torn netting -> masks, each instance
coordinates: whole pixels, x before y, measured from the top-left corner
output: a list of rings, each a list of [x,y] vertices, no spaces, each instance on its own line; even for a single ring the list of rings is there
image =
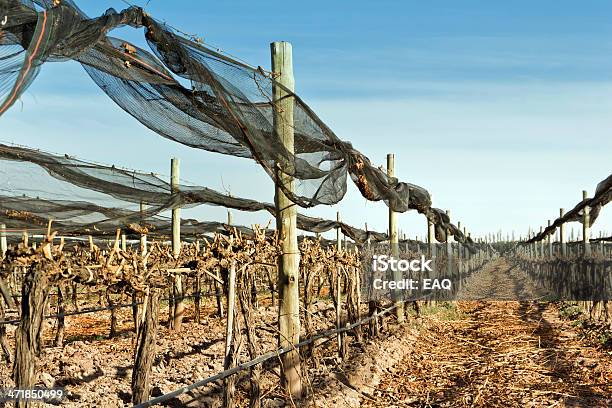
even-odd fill
[[[51,218],[64,232],[79,232],[91,234],[96,231],[103,233],[113,233],[116,227],[136,231],[143,226],[152,231],[160,227],[156,218],[161,213],[173,208],[188,208],[203,204],[220,206],[245,211],[267,211],[275,217],[276,209],[273,204],[229,195],[201,186],[180,184],[176,191],[172,191],[169,183],[155,174],[100,164],[64,155],[59,155],[20,146],[0,144],[0,215],[12,226],[25,226],[43,228]],[[349,238],[358,243],[363,243],[368,240],[380,242],[388,239],[387,234],[356,228],[345,223],[297,214],[297,225],[299,229],[314,233],[321,233],[338,228]],[[442,210],[431,208],[426,210],[435,224],[437,239],[442,242],[446,240],[446,231],[450,231],[458,242],[471,243],[470,239],[464,236],[450,221],[448,217]]]
[[[285,89],[265,70],[248,66],[177,34],[173,29],[153,19],[139,8],[131,7],[118,13],[110,8],[102,17],[90,19],[70,1],[36,1],[0,0],[0,18],[6,17],[8,23],[0,29],[0,61],[8,61],[0,66],[0,114],[7,110],[34,77],[39,66],[46,61],[76,60],[81,62],[92,79],[123,109],[158,134],[192,147],[256,160],[292,201],[303,207],[340,202],[346,191],[346,175],[350,175],[365,198],[375,201],[383,200],[393,211],[401,212],[414,208],[432,220],[439,217],[430,210],[431,200],[426,189],[390,178],[347,142],[340,140],[297,95]],[[291,125],[295,133],[295,149],[292,153],[284,147],[274,126],[274,120],[285,120],[272,99],[272,87],[282,87],[293,102],[294,111]],[[122,25],[145,28],[146,39],[154,54],[120,39],[107,37],[107,31]],[[296,192],[290,192],[280,179],[281,171],[296,179]],[[176,77],[189,82],[189,87],[183,86]]]
[[[583,222],[584,208],[589,206],[589,217],[591,225],[595,222],[602,208],[612,200],[612,174],[597,184],[594,196],[578,203],[569,211],[562,216],[556,219],[551,225],[546,227],[543,231],[537,234],[533,237],[523,242],[526,243],[531,243],[540,241],[544,239],[548,236],[554,234],[557,228],[563,224],[569,222]]]

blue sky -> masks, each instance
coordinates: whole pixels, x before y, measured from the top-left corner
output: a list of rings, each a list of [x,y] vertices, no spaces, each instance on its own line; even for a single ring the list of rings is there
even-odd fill
[[[511,2],[465,1],[410,1],[210,2],[150,0],[147,12],[257,66],[269,67],[269,42],[283,39],[293,43],[297,91],[340,138],[348,140],[377,164],[384,164],[386,152],[396,152],[396,173],[402,180],[421,185],[432,193],[435,206],[450,210],[454,221],[460,220],[475,236],[500,229],[522,233],[557,217],[559,207],[571,208],[580,198],[583,188],[593,193],[595,184],[611,173],[612,138],[612,3],[604,1],[576,2],[567,1]],[[240,196],[273,201],[273,184],[254,162],[187,148],[158,137],[118,108],[93,83],[79,65],[72,63],[46,64],[37,80],[17,104],[2,118],[0,139],[107,163],[168,174],[170,156],[182,158],[182,178]],[[386,230],[385,204],[366,202],[351,183],[348,195],[338,206],[309,209],[308,214],[333,218],[338,209],[346,222]],[[400,228],[411,237],[425,235],[425,219],[416,213],[400,215]],[[90,16],[100,15],[108,7],[122,9],[128,5],[118,0],[76,2]],[[204,206],[184,212],[186,216],[215,220],[225,219],[225,209]],[[236,223],[268,222],[269,214],[233,213]],[[594,226],[594,233],[612,230],[612,211],[608,207]],[[111,34],[142,43],[142,31],[125,28]]]

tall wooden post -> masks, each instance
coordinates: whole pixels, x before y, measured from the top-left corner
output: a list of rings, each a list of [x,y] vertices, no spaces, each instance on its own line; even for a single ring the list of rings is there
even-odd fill
[[[121,236],[121,250],[123,251],[127,251],[127,238],[125,233],[122,233]]]
[[[144,257],[147,252],[147,235],[145,234],[141,234],[140,239],[140,247],[141,255]],[[140,202],[140,203],[141,224],[144,229],[144,220],[145,204],[142,202]]]
[[[544,240],[540,240],[539,243],[539,247],[538,257],[544,257]],[[539,234],[542,234],[543,230],[543,228],[544,227],[540,226]]]
[[[173,285],[173,294],[174,300],[173,321],[172,328],[176,331],[180,332],[184,315],[184,303],[183,298],[184,294],[182,282],[182,277],[180,273],[175,273]],[[180,207],[172,208],[172,252],[174,257],[177,258],[180,256],[181,248],[181,226]],[[175,194],[179,192],[180,180],[180,162],[178,158],[171,158],[171,193]]]
[[[434,257],[435,259],[436,255],[435,236],[434,225],[428,218],[427,223],[427,233],[429,249],[429,257],[433,259]]]
[[[6,224],[0,224],[0,258],[4,258],[5,255],[7,250]]]
[[[181,248],[181,240],[180,236],[181,226],[180,211],[181,213],[180,207],[172,208],[172,252],[175,257],[179,256]],[[171,158],[171,193],[173,194],[178,193],[179,189],[180,169],[180,163],[179,158]]]
[[[337,300],[336,309],[336,328],[340,329],[342,325],[341,319],[342,299],[341,291],[342,287],[341,282],[342,274],[339,266],[337,270],[336,289],[336,296]],[[338,333],[337,335],[338,353],[340,358],[345,358],[345,350],[343,346],[344,341],[344,337],[343,333]],[[339,225],[336,229],[337,252],[340,252],[342,249],[341,232]],[[339,224],[341,220],[340,216],[340,212],[337,212],[337,223]]]
[[[279,260],[278,270],[279,308],[279,346],[284,347],[289,347],[299,342],[300,329],[299,306],[299,252],[297,238],[296,207],[277,184],[275,197],[277,229],[282,242],[282,254]],[[274,130],[283,145],[289,153],[294,153],[294,132],[293,123],[294,97],[286,91],[294,92],[294,83],[292,57],[292,45],[287,42],[273,42],[271,46],[271,54],[272,70],[275,76],[275,81],[272,86],[274,110],[273,118]],[[303,395],[299,351],[295,349],[281,356],[283,371],[282,379],[285,387],[292,397],[299,398]],[[282,183],[289,192],[294,190],[294,182],[291,176],[283,172],[283,168],[290,170],[293,166],[292,162],[287,163],[278,163],[277,177],[278,183]]]
[[[399,248],[398,231],[397,220],[398,214],[389,207],[389,241],[391,249],[391,256],[396,259],[399,259]],[[393,295],[394,301],[396,306],[395,310],[398,323],[404,323],[404,303],[400,300],[401,295],[399,290],[394,290]],[[387,174],[390,178],[395,177],[395,158],[394,154],[390,153],[387,156]],[[398,282],[402,279],[400,270],[393,271],[393,280]]]
[[[548,254],[551,259],[553,256],[553,236],[554,235],[550,234],[548,235],[547,236],[548,250]],[[551,220],[548,220],[548,227],[552,226],[551,225]]]
[[[452,244],[451,240],[450,229],[446,230],[447,236],[446,244],[447,252],[447,273],[449,277],[452,276],[452,257],[453,259],[452,250]],[[446,210],[446,213],[450,220],[450,210]]]
[[[457,256],[459,263],[462,257],[462,248],[461,244],[458,243],[457,246]],[[461,223],[459,220],[457,223],[457,227],[461,232]]]
[[[561,255],[565,257],[567,254],[566,250],[565,235],[565,227],[564,223],[562,223],[559,228],[559,234],[561,250]],[[564,217],[564,209],[560,207],[560,217]]]
[[[583,212],[583,236],[584,256],[591,256],[590,237],[590,207],[585,205]],[[587,201],[588,199],[586,190],[583,190],[583,201]]]

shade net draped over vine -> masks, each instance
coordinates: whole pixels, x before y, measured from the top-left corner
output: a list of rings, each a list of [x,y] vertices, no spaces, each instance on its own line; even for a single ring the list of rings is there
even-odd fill
[[[540,241],[544,239],[548,236],[554,234],[558,227],[567,222],[584,222],[584,209],[589,206],[589,218],[591,225],[595,222],[602,208],[612,200],[612,174],[597,184],[593,197],[579,202],[569,211],[562,216],[556,219],[552,224],[548,226],[542,231],[524,242],[525,243],[531,243]]]
[[[0,19],[5,23],[0,28],[0,115],[4,113],[28,87],[45,61],[77,60],[101,89],[123,109],[147,127],[162,136],[195,148],[256,160],[292,201],[303,207],[337,203],[344,197],[347,188],[346,181],[348,174],[366,199],[376,201],[383,201],[396,212],[416,209],[437,225],[445,222],[440,212],[433,210],[428,192],[423,188],[391,178],[347,142],[340,140],[297,95],[283,88],[270,73],[260,68],[252,68],[205,46],[196,40],[179,35],[175,30],[151,17],[138,7],[131,7],[120,12],[110,9],[101,17],[89,18],[70,0],[0,0]],[[284,112],[275,107],[273,88],[283,89],[293,103],[294,118],[291,124],[295,133],[295,151],[285,149],[274,127],[274,121],[285,121]],[[121,39],[108,36],[109,31],[119,26],[143,27],[150,52]],[[279,176],[281,171],[295,178],[295,191],[289,191]]]
[[[161,214],[173,208],[188,208],[203,204],[219,206],[244,211],[266,211],[276,216],[276,210],[273,204],[229,195],[204,187],[181,183],[176,190],[172,190],[170,184],[158,175],[91,162],[64,155],[59,155],[20,146],[0,144],[0,220],[12,228],[44,229],[50,219],[63,233],[88,234],[113,234],[116,228],[123,228],[129,233],[170,234],[170,220]],[[298,214],[297,223],[299,229],[314,233],[321,233],[338,228],[348,237],[359,244],[368,240],[380,242],[388,239],[387,234],[356,228],[345,223]],[[440,209],[430,209],[440,217],[436,228],[440,241],[446,238],[445,231],[450,231],[458,242],[473,244],[449,220]],[[183,220],[182,234],[193,235],[218,231],[226,227],[221,223]]]

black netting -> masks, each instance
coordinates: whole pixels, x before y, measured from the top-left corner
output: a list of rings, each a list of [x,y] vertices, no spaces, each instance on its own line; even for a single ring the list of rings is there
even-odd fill
[[[437,224],[440,220],[438,214],[430,209],[431,201],[427,190],[390,178],[347,142],[340,140],[298,96],[284,88],[267,72],[247,66],[177,34],[173,29],[155,20],[138,8],[132,7],[119,13],[111,9],[99,18],[88,18],[70,1],[35,1],[38,11],[31,1],[0,0],[0,14],[8,23],[0,30],[0,78],[1,114],[10,106],[35,76],[37,68],[44,62],[71,59],[81,62],[90,76],[116,103],[146,126],[163,136],[192,147],[256,160],[295,203],[304,207],[337,203],[346,193],[346,177],[348,173],[363,195],[370,200],[383,200],[394,210],[400,212],[415,208]],[[273,88],[282,89],[293,103],[293,119],[290,124],[295,132],[294,152],[284,148],[276,131],[274,121],[285,122],[284,112],[275,107]],[[107,37],[107,31],[123,25],[145,28],[146,39],[153,53],[116,38]],[[289,192],[281,179],[279,170],[296,178],[296,192]]]
[[[590,223],[593,224],[597,218],[602,207],[608,204],[612,199],[612,174],[604,180],[597,184],[594,196],[586,200],[583,200],[578,203],[569,211],[562,216],[556,219],[551,225],[546,227],[542,232],[525,241],[525,243],[531,243],[540,241],[544,239],[548,236],[554,234],[557,228],[563,224],[569,222],[583,222],[584,208],[589,206],[589,215]]]
[[[276,210],[273,204],[228,195],[206,187],[182,184],[173,192],[169,183],[155,174],[120,168],[18,146],[0,144],[0,220],[13,228],[45,228],[50,219],[63,233],[112,234],[117,227],[138,234],[144,227],[148,233],[164,235],[170,232],[170,220],[159,214],[170,209],[179,207],[186,208],[203,204],[220,206],[243,211],[266,211],[276,216]],[[360,244],[368,241],[379,242],[388,240],[387,234],[359,229],[345,223],[297,214],[297,225],[299,229],[314,233],[321,233],[338,228],[349,238]],[[446,241],[446,231],[450,231],[456,241],[468,244],[472,241],[466,237],[450,222],[448,216],[441,210],[433,208],[428,210],[435,222],[438,241]],[[193,220],[183,220],[183,233],[190,236],[225,229],[222,223],[200,222]]]

